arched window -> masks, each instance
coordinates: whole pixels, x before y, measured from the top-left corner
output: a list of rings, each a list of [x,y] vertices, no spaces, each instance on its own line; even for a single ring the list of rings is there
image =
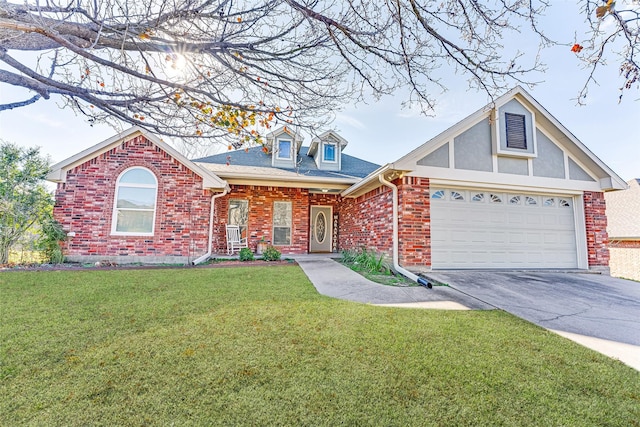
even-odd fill
[[[157,190],[157,180],[154,174],[147,169],[140,167],[135,167],[126,170],[119,176],[116,186],[112,227],[112,234],[135,235],[152,235],[154,230]]]

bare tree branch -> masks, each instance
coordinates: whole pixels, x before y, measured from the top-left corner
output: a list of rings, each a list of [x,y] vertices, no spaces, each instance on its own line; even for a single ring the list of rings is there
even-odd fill
[[[26,101],[8,103],[3,109],[22,107],[54,96],[61,96],[66,106],[85,116],[89,122],[105,121],[138,125],[160,135],[197,140],[220,139],[235,145],[257,140],[277,122],[314,130],[329,123],[337,109],[371,95],[391,94],[406,88],[411,92],[409,102],[418,104],[425,113],[432,111],[437,95],[446,89],[443,78],[458,72],[470,85],[492,96],[518,83],[532,84],[532,73],[543,68],[537,59],[503,47],[502,40],[526,30],[540,39],[540,44],[551,43],[538,28],[538,20],[547,5],[546,0],[502,0],[490,4],[473,0],[454,0],[442,2],[419,2],[415,0],[186,0],[133,2],[129,0],[78,0],[71,2],[56,0],[0,0],[0,59],[5,69],[0,71],[0,82],[33,92]],[[24,60],[25,55],[9,55],[13,50],[38,54],[38,61]]]

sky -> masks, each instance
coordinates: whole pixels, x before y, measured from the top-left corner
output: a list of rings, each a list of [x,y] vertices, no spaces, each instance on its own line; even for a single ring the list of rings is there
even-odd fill
[[[558,46],[542,51],[542,61],[547,64],[547,71],[535,78],[539,82],[534,88],[524,87],[528,92],[598,157],[626,181],[640,177],[640,90],[627,91],[620,103],[618,99],[621,82],[615,61],[595,74],[599,85],[591,85],[585,106],[578,106],[575,99],[588,75],[568,46]],[[380,164],[392,162],[486,105],[489,101],[486,94],[468,90],[466,79],[462,76],[451,76],[447,80],[448,91],[436,97],[437,103],[434,116],[427,117],[414,110],[401,109],[401,104],[406,98],[406,93],[401,92],[366,104],[346,105],[342,111],[337,112],[333,127],[349,144],[344,153]],[[117,130],[105,125],[90,125],[71,111],[60,109],[53,98],[48,101],[40,101],[30,106],[0,113],[0,139],[24,146],[40,146],[42,153],[49,155],[54,164],[116,134]],[[576,36],[580,38],[583,30],[582,17],[573,1],[557,1],[548,13],[545,28],[552,37],[572,44]],[[528,54],[535,55],[537,44],[525,38],[516,41]],[[0,100],[14,89],[0,86]],[[309,144],[311,138],[307,136],[305,145]]]

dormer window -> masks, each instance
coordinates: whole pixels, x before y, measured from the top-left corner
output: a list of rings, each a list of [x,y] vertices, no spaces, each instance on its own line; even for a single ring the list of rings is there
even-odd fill
[[[278,140],[277,159],[287,160],[291,159],[292,153],[292,144],[291,140]]]
[[[525,150],[527,149],[526,126],[525,115],[508,113],[505,113],[506,139],[506,144],[507,148],[521,149]]]
[[[315,137],[312,141],[306,155],[313,157],[315,163],[320,170],[333,171],[340,171],[342,167],[343,156],[343,152],[348,143],[346,140],[333,131],[328,131]]]
[[[336,162],[336,145],[331,143],[324,143],[323,146],[323,157],[322,161],[325,162]]]

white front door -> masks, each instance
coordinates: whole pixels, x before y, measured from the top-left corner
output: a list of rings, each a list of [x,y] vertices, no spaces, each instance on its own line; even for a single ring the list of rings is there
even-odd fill
[[[572,196],[545,195],[487,190],[469,190],[445,188],[433,188],[431,192],[430,206],[431,210],[431,231],[432,265],[435,269],[467,268],[472,269],[495,268],[577,268],[578,262],[573,200]]]
[[[328,206],[311,206],[310,240],[310,252],[332,252],[332,207]]]

